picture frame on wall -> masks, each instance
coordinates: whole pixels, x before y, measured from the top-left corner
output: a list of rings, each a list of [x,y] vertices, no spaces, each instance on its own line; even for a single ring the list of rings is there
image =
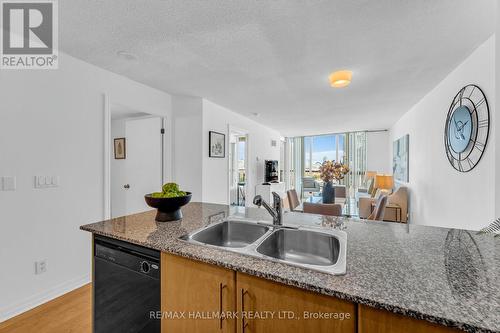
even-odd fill
[[[126,139],[124,138],[115,138],[114,141],[114,158],[117,159],[126,159]]]
[[[225,158],[225,134],[213,131],[209,131],[209,157],[216,158]]]
[[[393,142],[393,171],[394,179],[400,182],[409,183],[409,135],[407,134],[397,140]]]

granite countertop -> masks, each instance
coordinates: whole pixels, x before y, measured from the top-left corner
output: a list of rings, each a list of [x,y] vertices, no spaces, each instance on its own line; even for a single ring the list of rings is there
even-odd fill
[[[310,227],[343,229],[347,234],[347,275],[337,276],[313,271],[268,260],[251,257],[211,247],[206,247],[181,241],[179,237],[230,215],[261,220],[270,220],[268,213],[262,209],[200,203],[191,203],[183,208],[184,217],[181,221],[161,223],[155,221],[155,211],[147,212],[81,226],[82,230],[209,263],[304,289],[379,308],[471,332],[500,332],[500,238],[489,235],[479,235],[472,231],[393,223],[367,221],[298,213],[284,213],[284,224],[303,225]]]

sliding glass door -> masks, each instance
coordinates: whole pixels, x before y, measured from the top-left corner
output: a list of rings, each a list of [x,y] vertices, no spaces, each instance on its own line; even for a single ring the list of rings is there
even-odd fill
[[[324,161],[329,160],[344,163],[348,165],[351,171],[344,179],[339,182],[342,185],[346,185],[348,196],[353,196],[357,189],[362,183],[363,176],[366,170],[366,132],[351,132],[346,133],[299,137],[291,138],[287,138],[288,149],[286,149],[286,154],[290,154],[288,161],[290,161],[289,177],[288,179],[287,188],[295,188],[300,195],[301,191],[302,178],[306,177],[310,177],[321,183],[319,168]]]
[[[320,182],[320,174],[319,169],[323,162],[327,160],[339,162],[344,162],[345,144],[345,140],[346,134],[329,134],[331,135],[309,136],[303,137],[304,147],[304,177],[311,177]]]
[[[346,134],[346,141],[345,148],[346,146],[345,163],[350,167],[350,173],[344,178],[344,183],[351,193],[351,197],[362,184],[367,166],[367,137],[366,132],[352,132]]]

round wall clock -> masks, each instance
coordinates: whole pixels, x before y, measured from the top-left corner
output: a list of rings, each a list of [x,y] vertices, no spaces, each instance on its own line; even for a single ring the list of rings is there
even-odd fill
[[[475,85],[467,85],[460,90],[453,100],[450,106],[446,121],[444,137],[447,156],[449,161],[454,168],[461,172],[467,172],[472,170],[479,162],[485,150],[488,139],[490,122],[489,117],[489,107],[486,97],[481,89]]]

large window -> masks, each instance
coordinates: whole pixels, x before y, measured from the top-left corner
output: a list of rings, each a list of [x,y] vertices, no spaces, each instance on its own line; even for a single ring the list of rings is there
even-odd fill
[[[362,184],[362,180],[366,170],[366,153],[367,145],[366,132],[351,132],[347,133],[333,134],[314,136],[296,137],[287,139],[287,149],[285,149],[286,159],[289,163],[288,173],[285,177],[287,188],[294,188],[301,194],[302,177],[312,177],[321,183],[319,168],[325,160],[330,160],[344,163],[348,165],[350,169],[349,174],[339,183],[346,186],[350,197],[357,189]]]
[[[351,171],[344,180],[344,184],[349,188],[356,190],[362,185],[367,166],[367,137],[366,132],[351,132],[346,135],[346,157],[345,162],[349,167]]]
[[[304,177],[312,177],[319,180],[320,178],[319,168],[324,161],[329,160],[340,162],[344,162],[345,146],[345,134],[330,134],[332,135],[308,136],[303,138],[304,142]]]

